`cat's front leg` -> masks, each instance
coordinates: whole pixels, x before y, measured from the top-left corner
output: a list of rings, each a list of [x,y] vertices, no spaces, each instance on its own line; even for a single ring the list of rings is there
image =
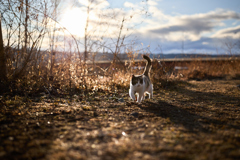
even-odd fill
[[[139,92],[137,99],[137,102],[140,103],[141,103],[142,100],[144,95],[144,92]]]
[[[149,99],[152,99],[153,97],[153,85],[151,84],[149,91]]]
[[[130,88],[129,90],[129,94],[132,100],[133,99],[135,102],[136,100],[136,98],[134,93]]]
[[[142,99],[142,101],[145,100],[145,94],[143,94]]]

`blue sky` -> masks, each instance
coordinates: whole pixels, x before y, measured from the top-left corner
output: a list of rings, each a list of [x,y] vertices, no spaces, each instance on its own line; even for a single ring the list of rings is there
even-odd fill
[[[123,1],[109,0],[94,0],[102,3],[101,4],[98,11],[109,13],[111,11],[121,12],[117,16],[118,21],[113,22],[113,20],[107,19],[106,21],[111,21],[112,27],[116,24],[120,24],[122,17],[132,17],[127,20],[124,25],[127,29],[122,34],[131,34],[134,40],[134,44],[144,48],[149,46],[149,50],[153,53],[157,53],[161,52],[166,53],[208,53],[212,54],[227,53],[228,51],[225,44],[234,44],[233,53],[239,53],[240,47],[236,45],[239,40],[240,44],[240,0],[127,0]],[[78,3],[84,6],[87,0],[79,0]],[[113,35],[113,28],[110,28],[106,33]],[[82,23],[76,28],[83,28],[84,24]],[[77,8],[85,12],[84,7]],[[144,14],[145,10],[149,14]],[[69,25],[73,26],[73,25],[68,22]],[[76,21],[74,21],[76,25],[77,26]],[[118,28],[114,31],[116,32]]]
[[[238,0],[161,0],[157,1],[154,1],[158,3],[157,7],[161,10],[166,14],[170,14],[173,15],[177,13],[182,14],[191,14],[208,12],[216,9],[219,8],[227,9],[239,12],[240,8],[240,1]],[[141,0],[127,0],[123,1],[109,0],[107,1],[109,2],[111,7],[115,8],[120,7],[120,8],[124,8],[124,3],[127,2],[136,3],[134,4],[141,2]]]

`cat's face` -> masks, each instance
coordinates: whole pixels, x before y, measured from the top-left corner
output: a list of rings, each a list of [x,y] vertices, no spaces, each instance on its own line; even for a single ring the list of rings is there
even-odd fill
[[[139,86],[143,85],[143,77],[141,76],[136,76],[132,75],[132,81],[131,82],[133,86]]]

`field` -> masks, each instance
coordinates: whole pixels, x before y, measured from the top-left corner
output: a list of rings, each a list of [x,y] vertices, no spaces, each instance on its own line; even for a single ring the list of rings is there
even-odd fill
[[[225,1],[208,4],[208,10],[201,5],[191,4],[187,2],[168,2],[156,0],[143,0],[134,2],[126,1],[90,0],[0,0],[0,160],[108,160],[116,160],[120,159],[129,160],[173,160],[177,159],[188,160],[240,160],[240,38],[239,9],[239,1],[229,3]],[[136,74],[142,74],[146,64],[143,54],[149,56],[152,60],[150,75],[154,90],[152,99],[145,99],[141,104],[130,99],[129,94],[130,77]]]
[[[116,85],[113,89],[95,88],[89,89],[88,93],[53,95],[45,92],[28,97],[22,95],[4,94],[1,96],[0,121],[0,159],[105,159],[194,159],[198,160],[203,159],[240,159],[240,78],[236,74],[224,73],[224,77],[215,75],[208,79],[209,74],[193,74],[198,71],[192,70],[186,73],[190,78],[169,78],[157,81],[154,81],[154,95],[152,100],[147,99],[142,104],[137,104],[129,99],[128,90],[128,85]]]

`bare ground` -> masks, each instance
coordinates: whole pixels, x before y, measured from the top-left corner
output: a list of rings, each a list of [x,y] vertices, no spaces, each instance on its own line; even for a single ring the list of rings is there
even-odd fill
[[[0,121],[0,159],[105,159],[195,159],[199,160],[204,159],[240,159],[240,87],[239,89],[240,80],[207,80],[203,81],[169,81],[164,84],[155,84],[154,89],[154,96],[153,100],[145,100],[141,105],[130,101],[127,88],[120,88],[114,91],[106,91],[101,89],[94,91],[87,95],[81,94],[61,97],[54,97],[50,98],[46,95],[31,98],[16,96],[1,96]]]

